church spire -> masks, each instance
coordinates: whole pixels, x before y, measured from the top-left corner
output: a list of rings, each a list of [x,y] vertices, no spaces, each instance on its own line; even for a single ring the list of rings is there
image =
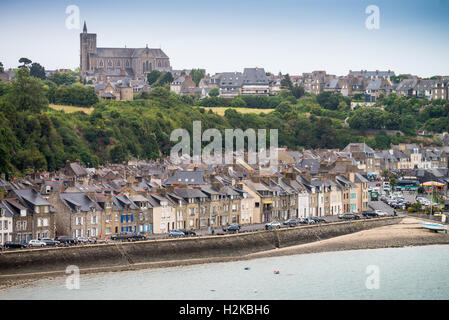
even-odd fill
[[[86,21],[84,21],[84,25],[83,30],[84,33],[87,33],[87,30]]]

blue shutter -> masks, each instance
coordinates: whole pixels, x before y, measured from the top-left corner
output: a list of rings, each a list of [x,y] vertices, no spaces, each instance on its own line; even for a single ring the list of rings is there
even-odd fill
[[[130,215],[131,219],[131,222],[133,222],[133,214]]]

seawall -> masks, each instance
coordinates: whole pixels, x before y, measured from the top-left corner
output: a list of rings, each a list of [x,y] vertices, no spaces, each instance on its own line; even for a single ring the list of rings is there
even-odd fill
[[[359,231],[397,223],[402,220],[401,216],[353,221],[346,221],[315,225],[294,227],[268,231],[261,231],[224,235],[153,240],[134,242],[121,242],[104,244],[80,246],[6,251],[0,253],[0,286],[18,282],[25,279],[34,279],[65,274],[66,266],[73,265],[79,267],[81,273],[89,273],[106,271],[129,270],[152,267],[162,267],[211,262],[215,262],[236,260],[248,254],[322,240]]]

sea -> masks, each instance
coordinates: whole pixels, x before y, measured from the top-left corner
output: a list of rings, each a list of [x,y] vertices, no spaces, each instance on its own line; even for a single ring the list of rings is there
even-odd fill
[[[188,266],[82,275],[71,274],[53,279],[43,279],[24,285],[16,286],[0,290],[0,299],[131,299],[212,300],[217,299],[236,300],[338,299],[376,300],[401,299],[449,299],[449,245],[426,246],[343,251],[260,258],[252,260],[192,265]]]

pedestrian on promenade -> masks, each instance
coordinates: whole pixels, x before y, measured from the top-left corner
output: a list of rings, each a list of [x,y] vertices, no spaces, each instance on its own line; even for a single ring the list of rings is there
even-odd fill
[[[214,235],[214,228],[212,228],[211,234]]]
[[[397,216],[397,213],[395,208],[394,211],[394,216]]]

